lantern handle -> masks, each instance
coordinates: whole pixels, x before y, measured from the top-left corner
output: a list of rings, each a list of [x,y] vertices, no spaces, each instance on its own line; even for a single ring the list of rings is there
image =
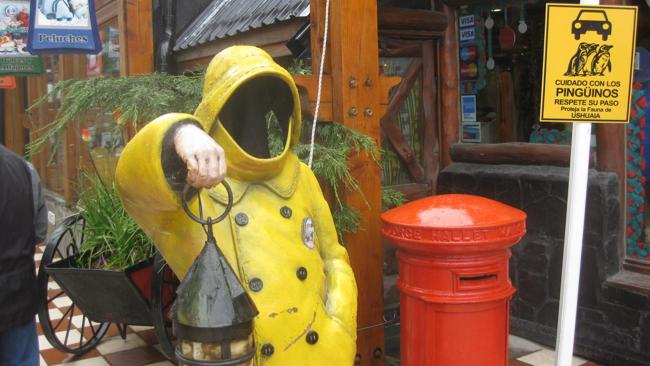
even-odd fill
[[[181,196],[182,205],[183,209],[188,216],[194,221],[203,225],[211,226],[221,221],[226,218],[230,211],[232,207],[233,203],[233,194],[230,186],[224,179],[221,183],[226,190],[228,198],[226,206],[223,213],[219,216],[213,219],[209,217],[207,219],[203,219],[201,210],[199,216],[197,216],[193,213],[191,211],[188,206],[187,194],[191,191],[192,187],[188,184],[186,184]],[[198,198],[200,201],[200,196]]]

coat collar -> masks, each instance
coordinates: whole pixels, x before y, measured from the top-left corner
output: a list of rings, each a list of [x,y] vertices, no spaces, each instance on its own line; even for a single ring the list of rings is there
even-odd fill
[[[237,204],[246,192],[251,184],[259,184],[266,187],[280,197],[286,199],[292,196],[296,189],[300,173],[300,163],[298,157],[292,152],[288,152],[285,164],[277,175],[267,180],[256,182],[243,181],[228,176],[226,180],[231,187],[233,194],[233,204]],[[208,190],[208,195],[222,204],[227,204],[227,192],[222,184]]]

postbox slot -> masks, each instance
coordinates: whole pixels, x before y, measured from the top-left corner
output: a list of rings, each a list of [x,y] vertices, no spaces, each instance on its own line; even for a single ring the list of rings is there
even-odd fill
[[[460,279],[461,282],[473,282],[471,283],[481,282],[496,281],[498,277],[497,274],[481,274],[483,275],[469,276],[461,276]]]
[[[485,290],[493,287],[499,284],[499,272],[488,271],[482,272],[475,273],[461,273],[457,274],[456,291],[476,291]]]

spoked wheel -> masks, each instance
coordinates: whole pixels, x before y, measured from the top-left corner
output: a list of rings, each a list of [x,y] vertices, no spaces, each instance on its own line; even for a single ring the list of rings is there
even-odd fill
[[[41,260],[38,275],[39,303],[38,317],[43,333],[52,346],[61,351],[78,355],[85,353],[95,347],[105,334],[110,324],[93,322],[84,315],[82,310],[71,301],[63,289],[58,286],[50,277],[45,269],[47,265],[70,257],[76,254],[83,238],[84,219],[77,214],[65,220],[61,226],[57,228],[52,238],[47,245]]]
[[[173,361],[175,360],[175,338],[172,331],[171,309],[176,297],[176,290],[180,282],[171,269],[166,263],[161,254],[157,252],[154,261],[154,268],[152,282],[152,298],[151,311],[154,328],[161,348],[167,358]]]

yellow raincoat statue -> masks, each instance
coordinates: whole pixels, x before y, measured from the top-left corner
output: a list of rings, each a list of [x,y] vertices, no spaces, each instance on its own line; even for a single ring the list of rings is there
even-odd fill
[[[149,123],[126,146],[118,164],[116,176],[117,187],[127,211],[152,239],[160,252],[179,278],[183,277],[202,248],[206,238],[202,227],[189,219],[180,206],[179,195],[186,181],[187,167],[174,150],[173,131],[186,124],[194,124],[202,128],[224,149],[227,166],[227,181],[233,189],[234,204],[229,217],[214,227],[217,242],[260,312],[254,323],[256,349],[255,364],[273,366],[348,366],[353,364],[355,355],[357,295],[356,284],[346,251],[338,242],[331,214],[314,175],[291,150],[300,137],[301,118],[298,92],[291,76],[263,51],[255,47],[237,46],[226,49],[215,56],[207,68],[202,101],[194,114],[166,114]],[[223,210],[227,196],[222,184],[201,192],[204,216],[217,217]],[[284,149],[278,156],[269,157],[266,116],[272,110],[279,121],[285,137]],[[198,199],[190,202],[191,211],[198,212]]]

